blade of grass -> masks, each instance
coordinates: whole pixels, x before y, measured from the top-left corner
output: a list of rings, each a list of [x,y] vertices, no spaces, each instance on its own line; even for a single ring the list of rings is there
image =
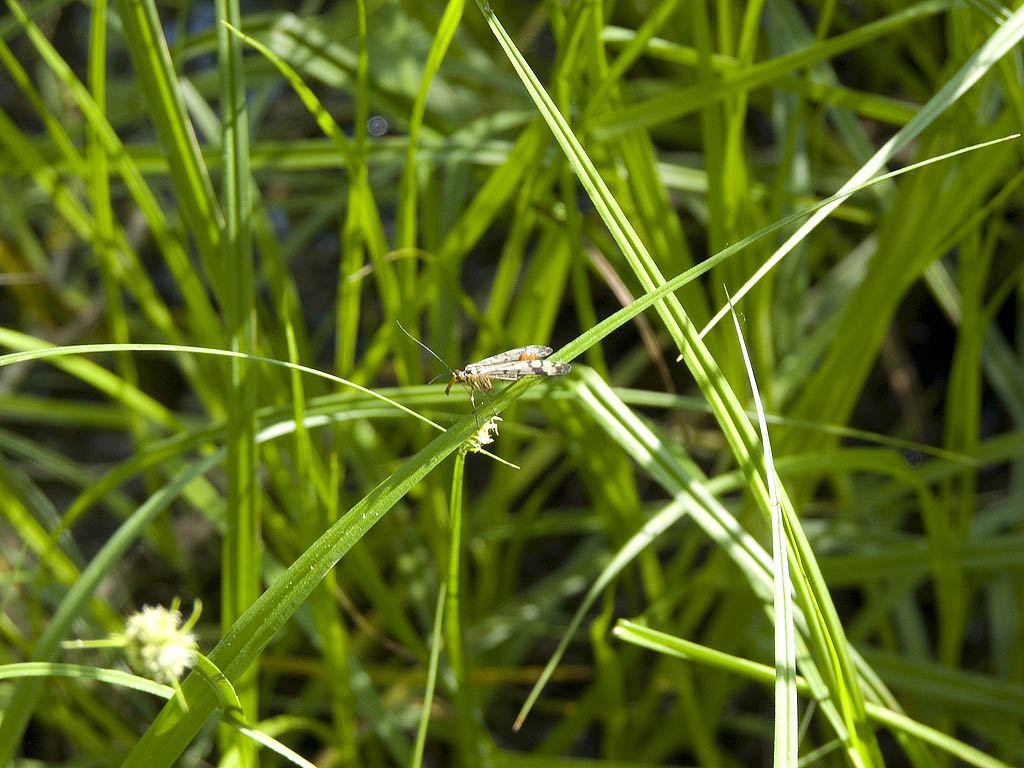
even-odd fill
[[[185,108],[174,67],[155,6],[150,0],[115,0],[124,30],[124,40],[129,50],[147,107],[147,112],[161,139],[161,143],[169,158],[169,165],[177,194],[212,285],[223,304],[226,299],[222,291],[230,285],[232,277],[220,261],[223,218],[217,203],[210,177],[200,152],[198,142]]]
[[[947,0],[927,0],[896,12],[881,20],[860,26],[853,31],[829,40],[814,44],[806,49],[753,65],[746,69],[725,72],[723,77],[706,80],[695,85],[675,89],[651,99],[602,116],[594,121],[595,136],[603,140],[624,131],[652,127],[666,121],[677,119],[702,107],[733,96],[737,92],[770,85],[784,76],[866,44],[883,35],[892,33],[917,20],[942,13],[953,5]]]
[[[433,627],[430,645],[430,653],[423,701],[414,750],[414,758],[410,768],[421,768],[427,732],[429,724],[442,642],[442,632],[444,609],[446,598],[446,585],[442,584],[439,590],[435,608]]]
[[[95,137],[114,164],[143,213],[193,316],[195,337],[201,340],[220,340],[215,331],[219,324],[201,284],[177,235],[170,230],[166,217],[160,204],[98,105],[50,43],[13,0],[10,5],[12,12],[53,72],[69,90],[86,119]],[[114,228],[112,241],[104,242],[95,227],[103,221],[94,222],[65,187],[57,181],[59,177],[45,171],[49,164],[19,131],[0,113],[0,132],[15,157],[23,158],[41,187],[47,190],[69,223],[98,249],[113,245],[120,258],[111,262],[121,280],[136,296],[147,317],[172,341],[180,341],[181,333],[172,320],[170,311],[158,293],[121,228]],[[18,75],[20,68],[5,45],[0,44],[0,55],[12,70],[17,83],[23,81]],[[82,182],[90,185],[94,183],[88,172],[81,172]],[[58,147],[66,144],[59,138],[64,130],[56,124]],[[66,161],[73,170],[81,165],[69,156]]]
[[[177,430],[182,426],[175,415],[150,397],[92,361],[73,357],[67,360],[61,359],[66,355],[57,351],[68,347],[55,347],[33,337],[5,328],[0,328],[0,345],[26,351],[0,356],[0,366],[53,356],[55,364],[70,375],[77,377],[117,401],[121,402],[131,410],[167,428]],[[92,348],[96,352],[123,352],[138,348],[135,344],[123,345],[111,345],[105,349]],[[83,353],[89,350],[79,349]]]
[[[356,0],[356,20],[358,43],[356,70],[356,84],[355,147],[349,159],[356,164],[347,166],[354,182],[349,185],[346,211],[341,233],[342,245],[341,268],[338,275],[338,296],[335,319],[336,333],[335,355],[336,369],[341,375],[350,376],[354,369],[361,308],[360,296],[362,288],[361,282],[352,280],[352,276],[363,268],[366,254],[363,222],[377,219],[372,210],[373,199],[365,197],[368,187],[367,138],[370,101],[369,68],[366,9],[365,0]]]
[[[771,667],[710,649],[627,620],[620,620],[613,631],[622,640],[687,660],[694,660],[766,684],[772,684],[776,677],[775,670]],[[868,713],[872,720],[891,729],[903,732],[980,768],[1009,768],[1008,764],[992,757],[948,735],[924,725],[902,714],[873,703],[867,703]],[[809,693],[809,687],[804,679],[797,677],[794,682],[799,691],[804,694]]]
[[[293,89],[325,135],[332,141],[345,159],[346,165],[352,173],[352,182],[348,199],[353,218],[348,218],[343,234],[347,250],[346,264],[351,268],[358,261],[353,253],[361,241],[356,236],[354,222],[358,222],[362,242],[368,250],[374,268],[373,275],[377,284],[386,318],[397,318],[402,305],[400,288],[392,263],[385,256],[388,250],[387,242],[369,182],[363,153],[348,137],[291,65],[267,46],[226,22],[222,22],[234,33],[268,59],[289,82]],[[339,307],[340,321],[351,335],[353,319],[352,311]],[[341,345],[337,354],[342,355],[341,362],[346,364],[349,354],[345,345]],[[354,295],[353,284],[346,283],[347,289],[340,293],[351,299]],[[407,377],[403,370],[398,370],[400,380]],[[350,275],[340,275],[339,280],[346,280]]]
[[[224,271],[220,273],[229,280],[218,292],[224,299],[225,330],[231,349],[248,356],[257,353],[257,323],[252,308],[255,303],[255,273],[252,244],[253,185],[249,157],[249,127],[241,41],[223,24],[215,25],[220,79],[221,143],[224,153],[222,164],[224,228],[219,240]],[[256,407],[258,366],[244,357],[231,357],[226,430],[226,531],[222,542],[221,627],[225,632],[258,596],[261,588],[261,555],[260,504]],[[259,711],[259,680],[255,664],[235,682],[241,720],[255,721]],[[220,740],[223,752],[236,752],[240,766],[255,766],[257,759],[250,742],[229,729],[221,729]],[[237,0],[215,0],[216,17],[228,24],[239,25],[241,15]]]
[[[522,706],[512,727],[514,732],[519,730],[554,672],[569,645],[594,602],[611,582],[647,547],[662,533],[686,514],[691,503],[688,499],[681,498],[672,502],[653,517],[623,545],[590,586],[563,632],[556,649],[538,677]]]
[[[761,434],[771,507],[774,624],[775,630],[775,706],[774,765],[780,768],[797,765],[799,748],[798,723],[796,708],[796,644],[791,594],[792,586],[788,565],[789,558],[784,530],[786,524],[776,490],[777,479],[763,406],[734,305],[726,289],[729,305],[745,367],[749,378]]]
[[[913,118],[890,139],[842,186],[837,194],[841,194],[873,177],[900,151],[916,138],[950,106],[957,101],[994,65],[1024,38],[1024,8],[1022,8],[996,30],[916,114]],[[839,204],[838,200],[817,210],[808,221],[801,225],[747,281],[735,295],[734,301],[739,302],[787,253],[807,236]],[[723,307],[707,325],[702,334],[715,325],[724,317],[728,309]]]
[[[716,542],[744,574],[753,593],[767,605],[773,592],[771,558],[712,494],[703,479],[695,476],[675,458],[674,453],[616,397],[604,382],[583,370],[580,374],[586,385],[577,389],[577,397],[612,439],[623,447],[645,471],[653,477],[672,495],[691,500],[690,514],[711,539]],[[815,694],[838,735],[845,738],[846,731],[844,720],[829,699],[822,679],[813,660],[807,659],[805,674],[815,686]],[[805,631],[814,631],[814,617],[806,619],[801,615],[800,622]],[[795,584],[804,589],[807,585]]]
[[[841,625],[824,583],[815,565],[810,547],[799,528],[794,526],[786,530],[793,539],[791,551],[796,565],[806,577],[796,582],[809,624],[811,642],[834,700],[839,704],[847,728],[839,729],[848,739],[847,748],[855,758],[869,764],[878,764],[881,759],[875,739],[865,716],[863,698]],[[489,7],[479,0],[478,4],[486,20],[566,154],[571,159],[581,181],[640,281],[649,292],[665,280],[570,129]],[[668,296],[667,306],[656,305],[670,333],[681,349],[687,365],[713,409],[733,453],[750,482],[752,492],[767,515],[770,508],[763,472],[754,454],[756,438],[750,425],[741,415],[742,408],[676,299]],[[783,497],[782,502],[790,519],[794,516],[788,497]]]
[[[489,749],[486,733],[479,725],[480,720],[469,674],[470,665],[466,655],[463,636],[461,593],[461,567],[463,556],[463,512],[462,507],[465,459],[465,452],[461,450],[455,455],[449,504],[449,537],[445,587],[446,593],[443,628],[448,659],[454,676],[455,715],[457,724],[456,741],[462,754],[462,761],[468,765],[482,764]]]
[[[257,655],[298,608],[323,577],[352,546],[402,498],[446,457],[457,449],[475,429],[473,415],[467,415],[455,426],[420,450],[354,506],[295,561],[279,579],[272,584],[227,632],[209,656],[230,680],[234,680],[255,660]],[[181,685],[191,708],[186,714],[176,707],[166,706],[135,745],[124,764],[125,768],[169,766],[179,756],[211,713],[217,701],[192,674]]]
[[[65,595],[33,649],[32,661],[50,661],[59,651],[61,641],[67,637],[74,622],[85,609],[102,579],[107,576],[127,550],[134,544],[147,526],[178,497],[184,487],[221,461],[225,452],[221,449],[188,466],[156,493],[120,526],[100,550]],[[43,679],[35,678],[20,682],[8,698],[9,707],[0,726],[0,763],[9,764],[43,692]]]
[[[465,0],[449,0],[446,6],[426,60],[407,127],[407,144],[405,160],[399,185],[395,245],[397,249],[417,247],[416,213],[417,207],[417,155],[420,131],[423,123],[427,94],[431,83],[439,68],[457,29],[464,9]]]

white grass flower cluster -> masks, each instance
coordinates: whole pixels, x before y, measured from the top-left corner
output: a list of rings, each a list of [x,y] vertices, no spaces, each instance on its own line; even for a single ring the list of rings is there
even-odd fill
[[[479,430],[468,438],[463,445],[463,451],[480,452],[485,445],[492,443],[494,439],[491,435],[491,431],[497,436],[498,430],[497,422],[503,421],[500,417],[494,416],[481,426]]]
[[[195,636],[192,632],[181,628],[182,618],[180,611],[159,606],[144,606],[142,611],[131,616],[126,621],[123,636],[126,643],[125,652],[132,667],[154,680],[164,683],[170,683],[179,679],[189,667],[194,665],[198,648]]]

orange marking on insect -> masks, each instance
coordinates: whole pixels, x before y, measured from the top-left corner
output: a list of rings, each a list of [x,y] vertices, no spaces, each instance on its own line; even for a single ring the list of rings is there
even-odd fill
[[[484,393],[492,389],[492,380],[509,381],[517,381],[528,376],[546,377],[563,375],[570,372],[571,367],[569,363],[545,360],[553,352],[552,348],[542,345],[527,345],[496,354],[469,364],[461,369],[452,369],[428,347],[398,324],[402,331],[445,366],[452,375],[444,391],[447,396],[456,382],[464,385],[470,394],[471,402],[475,411],[475,402],[474,391]]]

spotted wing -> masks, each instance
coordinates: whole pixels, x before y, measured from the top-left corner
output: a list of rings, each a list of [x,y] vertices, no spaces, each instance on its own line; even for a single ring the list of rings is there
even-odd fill
[[[473,372],[482,367],[489,367],[494,365],[511,363],[517,361],[525,361],[545,358],[553,352],[552,348],[541,345],[529,345],[509,350],[483,359],[465,366],[466,372]]]
[[[501,380],[517,380],[529,375],[544,376],[554,376],[567,374],[571,369],[571,365],[567,363],[538,359],[516,359],[510,362],[488,363],[484,365],[485,361],[467,367],[466,371],[478,376],[485,376],[490,379]],[[548,351],[544,354],[550,354],[551,350],[545,347],[540,348]]]

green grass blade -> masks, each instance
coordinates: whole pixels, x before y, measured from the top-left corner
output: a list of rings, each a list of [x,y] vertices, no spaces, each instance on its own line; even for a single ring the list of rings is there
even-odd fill
[[[66,594],[33,649],[32,661],[51,661],[59,651],[61,641],[67,638],[73,623],[86,608],[101,580],[107,576],[127,550],[134,544],[147,526],[174,501],[185,487],[223,459],[223,451],[218,451],[187,467],[170,482],[151,497],[111,536]],[[20,743],[25,729],[43,693],[43,679],[33,678],[20,682],[10,696],[8,712],[0,725],[0,762],[9,763]]]
[[[255,272],[252,242],[253,186],[249,157],[249,122],[246,101],[246,84],[242,64],[242,42],[220,23],[216,28],[220,74],[221,140],[224,153],[222,202],[224,229],[220,239],[223,274],[228,280],[218,293],[223,296],[226,331],[232,349],[248,355],[257,353],[257,324],[251,308],[255,305]],[[261,519],[256,432],[257,366],[243,357],[232,357],[226,438],[226,532],[222,543],[221,630],[227,630],[258,596],[261,588]],[[257,668],[253,667],[235,682],[242,720],[255,720],[259,711]],[[235,753],[242,766],[256,766],[256,755],[249,742],[228,730],[221,730],[222,745]],[[240,24],[240,9],[236,0],[217,0],[215,6],[217,18],[234,25]]]
[[[426,737],[429,724],[438,667],[442,642],[442,633],[444,609],[446,597],[445,591],[446,587],[442,584],[439,591],[434,614],[433,628],[430,645],[430,654],[422,708],[417,730],[417,734],[414,752],[414,758],[410,768],[421,768]]]
[[[618,638],[659,652],[715,666],[730,672],[770,685],[775,679],[775,671],[770,667],[704,647],[633,622],[620,620],[614,631]],[[905,733],[932,745],[979,768],[1008,768],[1008,764],[992,757],[960,741],[901,714],[875,704],[868,704],[868,711],[874,721]],[[809,690],[804,680],[797,678],[795,683],[803,694]]]
[[[777,478],[763,405],[735,309],[730,296],[729,305],[745,367],[750,381],[761,435],[771,508],[774,625],[775,631],[775,703],[774,766],[797,766],[799,747],[796,690],[796,646],[792,586],[788,564],[789,558],[782,507],[779,503],[776,488]]]
[[[215,291],[230,285],[230,278],[220,261],[223,220],[204,161],[199,151],[199,145],[186,111],[178,80],[155,6],[147,1],[117,0],[116,4],[124,30],[124,39],[127,45],[147,103],[148,113],[160,136],[162,145],[169,157],[169,165],[180,203]]]
[[[672,90],[657,97],[602,116],[594,125],[595,135],[603,140],[624,131],[650,127],[695,111],[703,107],[742,92],[772,84],[781,77],[867,44],[881,36],[892,33],[913,22],[948,10],[952,4],[946,0],[928,0],[897,11],[881,20],[864,25],[851,32],[833,39],[816,43],[808,48],[745,68],[731,68],[726,77],[702,82],[696,85]]]
[[[286,623],[331,567],[413,487],[459,446],[474,429],[473,416],[467,416],[455,427],[434,439],[367,495],[299,557],[278,580],[273,583],[227,632],[209,656],[231,681],[244,672],[281,626]],[[193,675],[185,680],[182,687],[190,706],[188,714],[168,704],[135,746],[124,763],[124,767],[170,765],[185,748],[217,704],[215,699]]]

